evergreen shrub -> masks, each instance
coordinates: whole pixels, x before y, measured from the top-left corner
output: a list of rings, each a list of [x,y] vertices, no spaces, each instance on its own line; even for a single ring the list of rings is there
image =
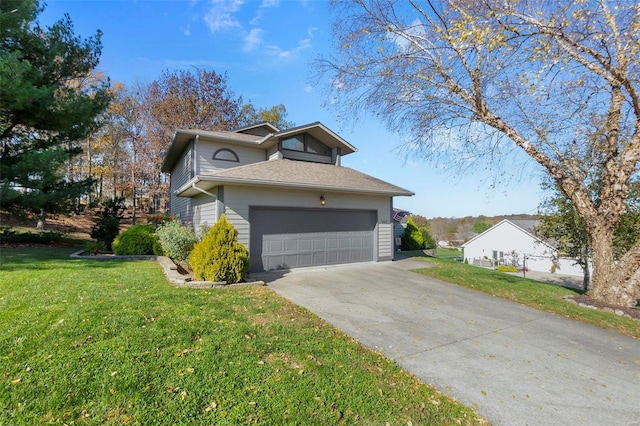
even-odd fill
[[[192,227],[183,225],[179,220],[165,222],[157,228],[156,232],[161,248],[165,255],[176,261],[186,261],[198,240]]]
[[[147,225],[134,225],[116,237],[112,245],[113,250],[116,255],[150,255],[154,253],[153,251],[154,243],[157,238],[154,232],[153,226]]]
[[[435,249],[437,248],[437,244],[435,240],[430,233],[429,229],[425,227],[422,227],[418,229],[420,229],[423,239],[423,248],[426,249]]]
[[[112,243],[118,234],[125,207],[124,206],[124,198],[118,197],[119,198],[109,199],[101,203],[101,209],[98,215],[97,220],[93,227],[92,226],[90,237],[101,243],[103,243],[108,250],[112,249]]]
[[[219,282],[225,281],[229,284],[240,282],[248,270],[249,266],[249,257],[247,248],[237,241],[237,231],[223,214],[213,227],[209,230],[202,240],[195,245],[188,258],[188,262],[191,267],[196,278],[202,280]]]
[[[424,239],[422,233],[415,223],[412,218],[408,218],[406,227],[401,237],[401,246],[402,250],[406,251],[419,250],[423,248]]]

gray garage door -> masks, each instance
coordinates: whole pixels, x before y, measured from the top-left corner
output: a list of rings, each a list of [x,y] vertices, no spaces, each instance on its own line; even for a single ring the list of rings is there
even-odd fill
[[[374,260],[374,232],[378,214],[374,211],[359,211],[328,209],[287,209],[254,207],[250,209],[251,237],[250,247],[252,271],[283,269],[369,261]]]

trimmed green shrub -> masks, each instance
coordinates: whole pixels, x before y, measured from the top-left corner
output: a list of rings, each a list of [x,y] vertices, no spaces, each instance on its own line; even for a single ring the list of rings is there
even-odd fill
[[[147,225],[134,225],[116,237],[112,244],[112,247],[115,254],[120,255],[148,255],[153,254],[154,243],[157,239],[153,226]]]
[[[422,233],[415,223],[412,218],[408,218],[406,227],[401,237],[401,249],[406,251],[419,250],[423,248],[424,239]]]
[[[158,227],[156,232],[161,248],[165,255],[174,260],[181,261],[186,261],[194,246],[198,241],[192,227],[182,225],[179,220],[166,222]]]
[[[422,227],[418,229],[420,229],[423,239],[423,248],[426,249],[435,249],[437,248],[437,244],[435,240],[430,233],[429,229],[425,227]]]
[[[124,206],[124,198],[121,197],[113,199],[108,199],[101,203],[102,208],[98,214],[97,223],[92,227],[90,237],[104,244],[108,250],[112,250],[112,244],[119,232],[120,222],[122,220],[125,207]]]
[[[188,258],[189,264],[198,280],[214,281],[218,282],[225,281],[229,284],[240,282],[249,268],[248,249],[237,241],[237,231],[223,213],[220,219],[208,232],[201,241],[196,244]]]
[[[161,244],[157,237],[154,241],[153,246],[153,254],[157,256],[165,256],[166,254],[163,249]]]
[[[48,244],[60,241],[66,236],[66,233],[59,231],[47,231],[34,233],[32,232],[21,232],[5,227],[0,227],[0,243],[5,244]]]
[[[518,272],[517,268],[515,266],[511,265],[507,266],[503,265],[499,265],[497,269],[500,272]]]

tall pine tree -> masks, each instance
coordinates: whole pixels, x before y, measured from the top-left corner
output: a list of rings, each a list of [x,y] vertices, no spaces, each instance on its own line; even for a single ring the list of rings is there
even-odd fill
[[[88,191],[92,184],[91,178],[75,181],[68,178],[65,173],[71,159],[81,153],[80,142],[91,135],[99,125],[98,118],[108,105],[107,83],[92,82],[87,78],[98,64],[101,51],[100,31],[85,40],[75,35],[70,17],[66,15],[48,28],[42,28],[35,20],[43,9],[36,0],[3,0],[0,4],[0,209],[16,212],[24,211],[53,213],[69,211],[77,198]]]

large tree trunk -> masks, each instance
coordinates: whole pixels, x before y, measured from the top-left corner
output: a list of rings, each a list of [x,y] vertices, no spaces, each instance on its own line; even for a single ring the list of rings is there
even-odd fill
[[[585,259],[585,261],[583,265],[582,264],[583,272],[583,289],[585,292],[591,290],[592,286],[591,285],[591,275],[589,267],[589,259]]]
[[[637,282],[632,278],[636,274],[637,264],[635,269],[630,269],[630,265],[626,262],[615,262],[613,251],[613,230],[604,223],[591,227],[590,232],[594,270],[591,283],[591,288],[586,295],[596,299],[614,305],[629,307],[635,307],[638,293]]]

